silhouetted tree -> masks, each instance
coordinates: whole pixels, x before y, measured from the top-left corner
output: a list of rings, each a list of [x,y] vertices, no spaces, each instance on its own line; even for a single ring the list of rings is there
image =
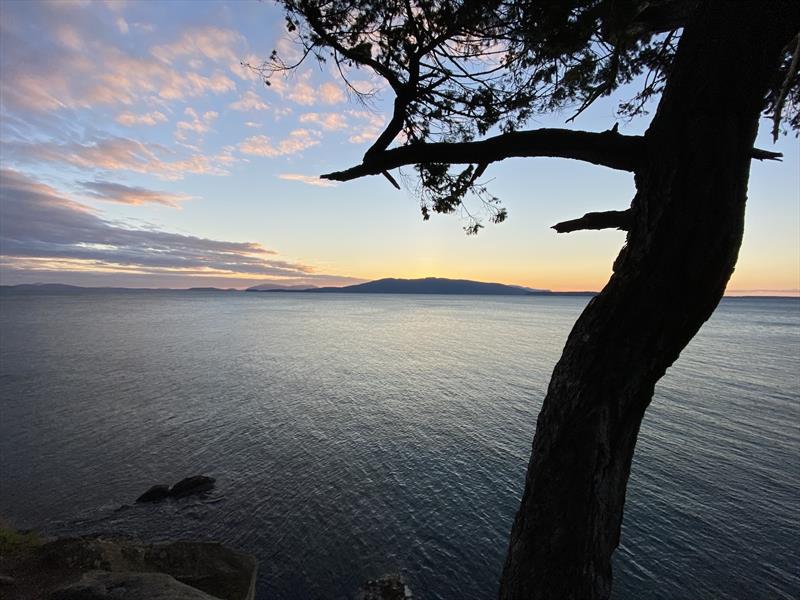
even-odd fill
[[[776,133],[781,122],[797,129],[800,82],[797,73],[800,20],[798,0],[461,0],[284,0],[288,29],[302,41],[306,56],[333,62],[347,82],[353,67],[368,68],[384,79],[395,95],[392,118],[356,167],[321,176],[338,182],[381,173],[397,186],[389,170],[413,164],[418,172],[423,216],[454,211],[468,193],[484,200],[491,221],[502,222],[507,213],[479,180],[490,163],[512,157],[564,157],[631,172],[637,188],[629,210],[594,213],[554,226],[559,232],[616,227],[629,232],[608,283],[578,318],[555,368],[538,421],[521,504],[513,526],[499,594],[502,599],[608,599],[611,588],[611,555],[618,544],[627,482],[639,426],[658,381],[717,306],[735,265],[742,237],[750,160],[779,157],[753,146],[761,113],[773,113]],[[661,99],[644,136],[620,135],[615,128],[598,133],[557,129],[520,130],[532,115],[571,106],[577,115],[596,100],[631,82],[641,86],[633,98],[619,106],[622,116],[642,116],[648,99]],[[294,68],[275,55],[260,68],[267,78],[276,71]],[[474,218],[466,229],[473,234],[483,225]],[[466,165],[454,173],[450,165]]]

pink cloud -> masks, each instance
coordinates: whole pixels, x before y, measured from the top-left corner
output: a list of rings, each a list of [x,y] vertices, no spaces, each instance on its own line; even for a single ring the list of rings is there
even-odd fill
[[[306,71],[299,74],[278,74],[269,80],[271,89],[278,93],[281,97],[301,105],[309,106],[317,103],[317,89],[310,83],[311,75],[311,71]]]
[[[278,178],[284,180],[295,181],[309,185],[320,187],[335,187],[336,183],[329,180],[322,179],[318,176],[307,175],[291,173],[283,173],[278,175]]]
[[[266,110],[270,107],[263,101],[259,95],[252,91],[246,91],[238,101],[228,104],[230,109],[240,111],[257,111]]]
[[[126,111],[117,115],[116,122],[127,127],[131,127],[137,125],[155,126],[159,123],[166,122],[167,118],[163,113],[156,111],[143,114],[136,114]]]
[[[165,231],[154,228],[140,229],[123,226],[103,219],[99,214],[72,200],[62,193],[20,172],[0,168],[0,193],[5,201],[0,206],[3,227],[0,231],[5,266],[16,261],[29,268],[37,262],[82,266],[95,270],[102,269],[145,272],[219,275],[240,274],[259,276],[308,277],[315,271],[311,266],[275,258],[276,252],[257,243],[217,240]],[[128,193],[135,188],[126,188],[123,193]]]
[[[243,46],[244,42],[242,35],[234,30],[209,26],[194,28],[186,31],[174,42],[157,46],[151,49],[151,54],[163,62],[171,63],[180,58],[203,56],[213,62],[230,64],[238,62],[239,56],[235,48]]]
[[[290,132],[288,137],[275,144],[265,135],[261,135],[249,137],[239,144],[238,148],[241,153],[249,155],[267,157],[275,157],[295,154],[315,145],[319,144],[320,133],[305,129],[297,129]]]
[[[344,91],[337,85],[329,82],[325,82],[319,88],[319,96],[322,101],[327,104],[336,104],[344,101],[346,97]]]
[[[218,156],[211,156],[196,154],[174,160],[162,158],[173,154],[162,147],[123,137],[110,137],[93,140],[87,143],[72,142],[68,143],[11,141],[5,144],[5,155],[16,162],[31,163],[44,162],[56,164],[66,164],[83,169],[115,171],[119,170],[150,174],[166,180],[181,179],[188,174],[229,175],[226,167],[230,162],[225,159],[225,154]]]
[[[192,107],[187,107],[184,112],[187,116],[191,117],[192,121],[179,121],[177,124],[176,138],[180,141],[185,141],[189,133],[195,133],[201,140],[203,135],[210,130],[211,124],[220,115],[215,111],[206,111],[201,117]]]
[[[358,130],[348,138],[348,142],[359,144],[373,142],[380,134],[383,128],[385,121],[384,116],[367,111],[348,110],[347,114],[360,122]]]
[[[348,127],[347,119],[340,113],[306,113],[300,116],[299,121],[302,123],[314,123],[320,125],[324,130],[332,131],[344,129]]]
[[[174,43],[154,47],[151,54],[140,55],[96,33],[97,21],[72,16],[67,20],[48,13],[44,7],[39,25],[41,32],[35,39],[20,33],[26,23],[22,17],[13,13],[3,27],[3,51],[0,56],[0,90],[6,107],[20,112],[39,111],[54,111],[66,108],[88,108],[104,105],[132,105],[156,97],[166,101],[181,100],[206,94],[223,94],[235,91],[237,85],[224,71],[228,64],[237,60],[238,47],[244,40],[237,32],[212,27],[195,29],[181,34]],[[187,64],[199,58],[211,61],[213,69],[203,72],[201,63],[193,68]],[[127,22],[120,15],[114,22],[117,29],[131,31]],[[58,46],[39,43],[39,39],[54,39]]]
[[[182,202],[191,198],[189,195],[153,190],[135,186],[128,186],[114,182],[102,181],[79,182],[87,197],[96,200],[132,205],[159,204],[175,208]]]

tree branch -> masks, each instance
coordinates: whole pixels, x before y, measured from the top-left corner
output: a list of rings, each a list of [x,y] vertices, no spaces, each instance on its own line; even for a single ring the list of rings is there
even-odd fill
[[[323,24],[321,12],[317,9],[303,12],[304,17],[316,35],[326,44],[347,59],[356,63],[368,66],[385,79],[394,90],[398,91],[402,89],[403,84],[397,75],[386,66],[369,56],[359,54],[355,49],[346,47],[330,34]]]
[[[773,126],[772,130],[773,142],[777,142],[779,135],[782,110],[791,85],[800,63],[800,33],[798,33],[793,40],[795,48],[792,54],[792,59],[774,106],[773,119]]]
[[[551,227],[559,233],[568,233],[580,230],[596,230],[614,228],[627,231],[630,230],[632,219],[632,213],[630,209],[622,211],[614,211],[594,212],[588,213],[580,218],[559,223]]]
[[[653,2],[638,14],[632,25],[636,30],[653,34],[666,32],[683,27],[697,4],[692,0],[668,0],[663,2]]]
[[[781,161],[783,156],[782,153],[765,150],[757,148],[753,148],[751,155],[753,159],[760,160],[772,160]]]
[[[570,158],[625,171],[635,171],[643,154],[644,138],[640,136],[625,136],[612,131],[598,133],[558,129],[540,129],[529,131],[506,133],[480,141],[455,143],[445,142],[412,144],[366,155],[360,165],[341,171],[324,174],[320,178],[338,181],[348,181],[370,175],[376,175],[388,170],[412,164],[447,163],[452,164],[486,164],[514,157],[551,157]]]

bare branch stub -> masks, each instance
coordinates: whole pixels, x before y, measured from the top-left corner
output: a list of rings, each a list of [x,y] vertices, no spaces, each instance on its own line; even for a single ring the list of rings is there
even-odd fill
[[[779,152],[775,152],[761,149],[757,148],[753,148],[752,153],[752,158],[758,160],[771,160],[782,161],[783,154]]]
[[[551,227],[558,233],[568,233],[581,230],[617,229],[626,231],[630,230],[632,223],[632,213],[631,208],[623,211],[614,211],[592,212],[588,213],[577,219],[561,222]]]

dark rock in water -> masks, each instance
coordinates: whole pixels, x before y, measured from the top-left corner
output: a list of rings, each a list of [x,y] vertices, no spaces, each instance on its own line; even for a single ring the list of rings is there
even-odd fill
[[[149,573],[93,571],[84,574],[78,582],[55,590],[50,596],[50,600],[212,600],[220,600],[213,596],[183,583],[164,573]]]
[[[410,600],[412,596],[411,590],[406,584],[403,578],[398,575],[387,575],[378,579],[369,581],[362,586],[357,597],[360,600]]]
[[[202,475],[195,475],[197,476],[188,477],[178,482],[170,488],[169,495],[176,498],[179,498],[198,493],[204,492],[213,489],[215,482],[214,478]]]
[[[150,502],[162,501],[170,495],[170,488],[166,485],[154,485],[136,499],[135,503]]]

